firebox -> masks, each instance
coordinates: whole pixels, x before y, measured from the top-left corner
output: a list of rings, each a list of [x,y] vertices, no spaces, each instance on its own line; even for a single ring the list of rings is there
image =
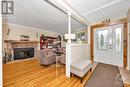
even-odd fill
[[[34,48],[14,48],[14,60],[24,59],[29,58],[35,57],[34,56]]]

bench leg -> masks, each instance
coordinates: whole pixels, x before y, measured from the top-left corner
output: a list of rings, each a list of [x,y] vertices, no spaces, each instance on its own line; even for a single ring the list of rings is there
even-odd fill
[[[72,73],[70,73],[70,77],[72,77]]]
[[[82,83],[82,78],[80,78],[80,82]]]
[[[70,77],[73,77],[73,73],[70,73]]]
[[[90,68],[90,73],[92,70],[92,68]]]

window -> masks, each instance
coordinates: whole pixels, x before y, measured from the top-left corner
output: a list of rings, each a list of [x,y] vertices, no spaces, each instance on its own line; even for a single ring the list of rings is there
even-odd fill
[[[100,50],[107,50],[108,48],[108,30],[99,30],[101,31],[97,31],[97,38],[96,36],[97,40],[97,49]]]
[[[121,28],[116,28],[116,52],[120,52],[121,50]]]
[[[85,43],[86,41],[86,36],[85,32],[79,32],[81,33],[76,33],[76,42],[79,43]]]

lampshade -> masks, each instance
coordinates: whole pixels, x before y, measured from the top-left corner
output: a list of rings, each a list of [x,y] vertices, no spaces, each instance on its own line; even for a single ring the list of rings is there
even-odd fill
[[[69,35],[67,34],[65,34],[65,39],[69,39]]]
[[[74,34],[70,34],[70,39],[76,39],[76,35]],[[65,34],[65,39],[69,39],[69,34]]]

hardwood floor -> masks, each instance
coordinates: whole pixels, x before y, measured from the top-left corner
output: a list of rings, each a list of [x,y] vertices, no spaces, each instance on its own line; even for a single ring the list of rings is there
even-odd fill
[[[3,67],[3,81],[4,87],[83,87],[85,83],[88,79],[90,76],[92,72],[88,72],[88,73],[83,80],[83,82],[81,85],[79,77],[74,76],[70,78],[67,78],[65,75],[65,66],[63,65],[59,67],[57,67],[54,65],[49,66],[45,67],[46,66],[40,66],[37,59],[35,58],[33,59],[27,60],[14,62],[12,63],[4,64]],[[128,87],[130,86],[125,86]]]
[[[83,87],[83,86],[90,75],[91,74],[90,71],[83,80],[83,82],[81,85],[79,77],[74,76],[70,78],[67,78],[65,75],[65,67],[63,64],[61,67],[57,67],[57,69],[55,65],[44,67],[46,66],[40,66],[37,60],[38,59],[32,59],[30,60],[22,61],[22,62],[20,61],[12,63],[6,64],[3,65],[3,72],[4,70],[3,77],[4,87]]]
[[[130,84],[126,84],[125,82],[124,87],[130,87]]]

